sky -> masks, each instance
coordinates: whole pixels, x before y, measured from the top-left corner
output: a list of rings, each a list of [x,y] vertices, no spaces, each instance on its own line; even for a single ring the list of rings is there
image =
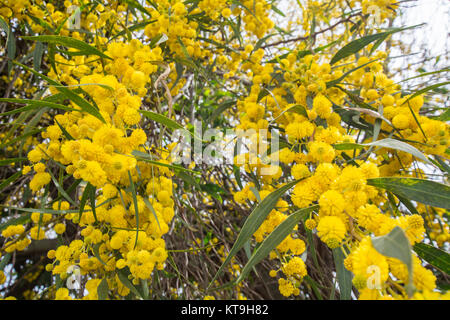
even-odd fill
[[[420,32],[414,32],[414,46],[427,45],[425,46],[435,54],[440,54],[450,49],[449,47],[450,19],[450,0],[418,0],[410,3],[405,3],[401,6],[407,7],[400,21],[406,21],[406,25],[414,25],[422,23],[426,23],[427,25],[420,29]]]

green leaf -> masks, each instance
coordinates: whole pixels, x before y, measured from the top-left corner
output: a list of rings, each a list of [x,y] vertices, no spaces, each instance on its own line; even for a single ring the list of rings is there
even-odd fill
[[[33,54],[33,68],[37,71],[39,71],[41,65],[44,48],[43,43],[41,42],[36,42],[35,47]]]
[[[3,257],[0,262],[0,270],[3,270],[4,268],[9,262],[12,256],[12,254],[10,253],[6,253]]]
[[[21,158],[14,158],[4,159],[0,160],[0,166],[8,165],[9,164],[18,162],[27,160],[27,158],[23,158],[23,157]]]
[[[227,257],[210,283],[208,288],[212,285],[217,278],[222,272],[225,267],[243,246],[252,236],[263,222],[272,209],[274,208],[279,198],[287,192],[291,188],[299,181],[293,181],[285,185],[274,191],[267,196],[259,203],[248,217],[245,222],[238,236],[236,241],[230,251]]]
[[[55,31],[53,27],[52,29],[52,26],[44,20],[38,17],[32,15],[28,13],[26,13],[29,18],[36,24],[39,25],[44,28],[51,33],[54,33]]]
[[[205,192],[206,192],[214,198],[221,202],[223,201],[221,197],[221,194],[226,194],[226,191],[222,188],[216,184],[212,183],[206,183],[200,185],[200,189]]]
[[[136,248],[138,240],[139,228],[139,215],[138,204],[135,186],[133,181],[132,178],[131,173],[132,172],[128,171],[128,174],[130,185],[133,201],[135,211],[136,231],[136,236],[135,241],[134,248]]]
[[[384,189],[405,198],[435,207],[450,209],[450,187],[446,185],[433,181],[415,178],[387,177],[368,179],[366,180],[369,185]]]
[[[436,118],[437,120],[446,121],[450,121],[450,108],[447,109],[447,110],[437,117]]]
[[[79,219],[77,220],[81,221],[82,215],[83,212],[85,211],[84,208],[89,196],[90,196],[91,189],[94,188],[90,183],[88,183],[85,188],[82,195],[80,202],[79,215]]]
[[[107,279],[105,278],[103,278],[99,284],[97,288],[98,300],[107,300],[108,296],[109,287],[108,286]]]
[[[14,207],[10,206],[0,205],[0,207],[3,207],[11,210],[15,210],[27,212],[33,213],[32,212],[44,213],[55,214],[63,214],[75,213],[79,211],[77,210],[55,210],[48,208],[40,208],[42,209],[34,208],[26,208]],[[84,210],[87,211],[89,210]]]
[[[372,244],[376,251],[385,256],[398,259],[406,265],[408,269],[408,274],[409,280],[406,288],[408,295],[412,294],[413,287],[412,283],[413,267],[412,261],[411,246],[407,237],[405,233],[402,228],[396,226],[388,235],[372,238]]]
[[[450,166],[445,162],[443,158],[437,155],[434,155],[435,159],[440,166],[441,166],[440,168],[444,173],[444,171],[448,173],[450,176]]]
[[[417,91],[409,97],[408,98],[402,105],[406,105],[410,100],[424,93],[434,89],[443,86],[448,85],[450,84],[450,80],[446,82],[440,83],[428,86],[422,89]]]
[[[140,281],[143,294],[143,298],[146,300],[150,299],[149,298],[149,293],[148,280],[144,279],[140,279],[142,280]]]
[[[3,29],[7,36],[7,40],[6,40],[8,43],[9,31],[10,31],[8,23],[0,16],[0,28]]]
[[[308,117],[307,112],[305,107],[301,105],[294,105],[290,107],[289,107],[284,110],[274,119],[269,123],[269,125],[276,121],[278,119],[287,112],[294,112],[301,115],[305,117]]]
[[[351,300],[352,282],[352,273],[345,268],[344,263],[345,258],[341,248],[340,247],[333,249],[333,255],[335,266],[336,271],[336,275],[340,291],[340,300]]]
[[[399,83],[414,79],[421,77],[422,77],[435,74],[438,73],[445,72],[449,72],[450,70],[449,66],[444,68],[436,71],[422,73],[416,76],[410,77],[402,80],[397,83]]]
[[[128,30],[129,32],[138,30],[143,28],[147,25],[156,22],[156,20],[147,20],[149,21],[145,21],[138,23],[137,23],[128,27]],[[110,42],[116,38],[121,36],[127,33],[127,30],[122,30],[113,36],[108,39],[108,42]]]
[[[135,8],[143,13],[144,13],[149,16],[151,16],[151,15],[148,10],[139,3],[139,1],[133,0],[125,0],[129,7]]]
[[[22,176],[22,171],[21,173],[20,171],[15,173],[6,179],[1,182],[0,185],[0,190],[1,190],[8,186],[13,182],[17,180],[18,178]]]
[[[169,39],[167,35],[163,33],[158,36],[154,37],[151,41],[149,45],[152,49],[153,48],[162,43],[167,41]]]
[[[11,60],[15,59],[16,48],[15,39],[14,35],[9,27],[8,23],[1,17],[0,18],[0,28],[2,28],[5,32],[7,36],[6,43],[7,57]],[[8,61],[8,74],[10,73],[12,68],[12,64],[11,61]]]
[[[152,213],[157,223],[159,229],[161,230],[161,229],[160,225],[159,220],[155,211],[150,201],[145,197],[143,197],[143,200],[146,205],[148,208]]]
[[[23,140],[30,136],[32,136],[45,130],[46,129],[42,128],[40,129],[36,129],[29,131],[26,133],[8,141],[9,142],[3,143],[5,144],[0,145],[0,148],[3,148],[7,146],[12,145],[21,140]],[[32,127],[28,127],[26,128],[30,128]]]
[[[156,161],[152,159],[152,157],[148,154],[137,150],[133,150],[131,154],[136,157],[137,160],[147,162],[153,164],[157,166],[163,166],[174,170],[178,170],[188,172],[195,174],[199,174],[200,173],[183,167],[178,165],[173,165]]]
[[[386,39],[390,35],[402,31],[420,26],[420,25],[410,27],[402,28],[395,28],[389,31],[383,32],[376,34],[369,35],[355,40],[347,44],[336,53],[331,60],[330,63],[332,65],[345,58],[354,54],[362,49],[371,43],[380,39]]]
[[[278,14],[284,17],[286,17],[284,13],[280,10],[273,4],[272,3],[271,8],[272,10]]]
[[[240,275],[236,281],[235,285],[246,278],[246,277],[253,267],[261,261],[270,254],[270,252],[276,248],[292,231],[299,222],[304,218],[309,215],[311,211],[318,209],[318,205],[314,205],[307,208],[301,209],[290,215],[268,235],[257,249],[250,258],[246,265],[242,270]]]
[[[418,256],[430,264],[450,276],[450,254],[442,250],[426,244],[422,243],[418,243],[413,246],[414,251],[418,254]]]
[[[96,213],[96,202],[95,204],[96,198],[96,187],[92,185],[91,184],[91,188],[89,190],[89,197],[93,214],[96,223],[98,221]]]
[[[347,143],[335,144],[334,147],[337,150],[349,150],[361,148],[368,146],[372,146],[383,147],[397,150],[409,153],[417,158],[422,160],[427,163],[432,164],[430,160],[421,152],[413,146],[407,143],[397,140],[389,138],[384,139],[373,142],[364,144],[352,143]]]
[[[64,135],[68,140],[75,140],[70,134],[56,119],[56,118],[54,119],[57,124]]]
[[[141,113],[146,117],[161,124],[162,124],[167,127],[174,130],[179,129],[184,129],[184,127],[175,121],[165,116],[151,111],[139,110],[137,110]]]
[[[26,70],[43,79],[53,86],[70,100],[77,104],[84,111],[99,119],[104,123],[106,122],[100,113],[99,110],[87,101],[78,95],[73,91],[63,86],[58,82],[53,80],[46,76],[26,66],[15,61],[13,63],[20,66]]]
[[[261,201],[261,199],[258,189],[254,187],[250,187],[249,189],[251,190],[255,197],[258,203],[262,202]]]
[[[33,40],[35,41],[51,43],[63,45],[67,47],[78,49],[80,53],[88,55],[97,55],[103,58],[112,60],[112,58],[108,56],[96,48],[88,44],[83,41],[70,37],[54,35],[42,35],[38,36],[22,36],[23,39],[28,40]]]
[[[106,266],[107,264],[102,260],[100,255],[99,250],[101,243],[98,243],[96,244],[92,247],[94,255],[99,261],[101,263]]]
[[[241,180],[240,167],[233,165],[233,174],[240,189],[242,190],[243,188],[242,182]]]
[[[176,171],[176,176],[178,176],[180,178],[189,186],[189,185],[194,187],[198,190],[201,190],[201,186],[200,185],[195,179],[195,178],[183,171],[178,171],[177,173]],[[186,187],[185,188],[186,190]]]
[[[338,84],[343,80],[349,75],[355,71],[368,65],[376,61],[381,60],[379,59],[375,59],[356,67],[346,72],[340,77],[337,79],[327,82],[326,85],[327,88],[330,88]],[[345,91],[352,99],[352,97],[344,88],[343,91]]]
[[[52,180],[60,194],[68,201],[74,206],[76,206],[77,205],[73,199],[69,196],[56,179],[51,170],[48,170],[48,171],[50,175]]]
[[[64,110],[67,111],[76,111],[80,112],[81,111],[64,105],[54,103],[42,100],[21,99],[13,98],[0,98],[0,102],[5,102],[14,103],[25,104],[33,107],[29,109],[32,109],[40,107],[45,107]]]
[[[219,105],[211,114],[207,121],[212,124],[214,120],[221,114],[226,110],[232,106],[236,104],[236,100],[228,100]]]
[[[31,212],[29,213],[24,214],[17,218],[9,220],[5,223],[1,225],[0,226],[0,231],[4,230],[6,228],[11,225],[23,225],[27,223],[27,222],[31,220]]]

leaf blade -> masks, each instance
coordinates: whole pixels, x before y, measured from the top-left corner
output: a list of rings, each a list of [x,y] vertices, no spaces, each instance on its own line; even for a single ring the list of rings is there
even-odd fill
[[[415,178],[386,177],[378,178],[367,179],[367,184],[390,191],[401,196],[402,197],[435,207],[450,209],[450,187],[446,185],[439,183],[433,181]]]
[[[240,275],[236,281],[236,284],[243,280],[248,274],[254,266],[262,260],[288,236],[299,222],[312,211],[318,208],[318,204],[307,208],[301,209],[290,215],[267,236],[258,248],[252,255],[247,263],[242,270]]]
[[[236,241],[230,251],[230,252],[216,274],[211,281],[208,287],[209,288],[212,284],[222,272],[224,268],[251,237],[258,228],[262,223],[266,217],[274,207],[279,198],[288,190],[298,183],[298,181],[294,181],[287,184],[276,190],[264,198],[255,208],[246,220],[240,232]]]

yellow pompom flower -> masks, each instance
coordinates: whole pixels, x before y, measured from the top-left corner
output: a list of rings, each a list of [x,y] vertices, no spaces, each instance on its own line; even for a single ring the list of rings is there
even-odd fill
[[[44,163],[38,162],[40,163],[36,163],[33,167],[34,171],[38,173],[40,173],[44,172],[46,167]]]
[[[334,190],[329,190],[324,193],[321,196],[319,200],[320,209],[320,213],[324,215],[334,215],[334,216],[338,215],[342,213],[346,205],[344,198],[340,193]]]
[[[288,280],[283,278],[280,278],[278,281],[279,286],[279,290],[282,295],[286,297],[287,297],[291,296],[294,292],[294,288],[295,289],[291,281]]]
[[[318,116],[324,119],[328,119],[331,116],[332,112],[332,103],[324,96],[322,94],[318,94],[314,99],[313,102],[313,108],[312,110],[316,112]]]
[[[391,95],[386,94],[386,95],[383,96],[381,100],[382,104],[386,107],[394,105],[395,102],[395,98]]]
[[[106,184],[102,189],[103,191],[103,195],[108,199],[114,198],[117,194],[118,190],[117,189],[114,185],[110,184]]]
[[[66,288],[60,288],[56,291],[55,300],[72,300],[72,299],[69,295],[69,290]]]
[[[228,18],[230,17],[232,13],[230,9],[228,8],[224,8],[226,9],[223,9],[221,13],[224,18]]]
[[[306,267],[304,261],[299,257],[293,257],[293,258],[289,260],[289,262],[283,265],[282,270],[285,275],[290,276],[297,275],[303,278],[307,273]]]
[[[303,164],[296,164],[292,167],[291,172],[293,176],[297,181],[298,179],[302,179],[307,177],[311,174],[307,166]]]
[[[332,162],[335,157],[335,152],[332,146],[328,144],[327,143],[314,141],[309,144],[309,147],[310,155],[312,159],[318,162],[323,162],[328,163]]]
[[[392,119],[392,123],[396,129],[405,129],[409,127],[409,117],[403,114],[398,114]]]
[[[36,174],[30,182],[30,189],[35,192],[39,190],[44,186],[48,184],[51,180],[51,177],[49,173],[45,172],[40,172]]]
[[[318,235],[320,239],[328,245],[331,249],[338,247],[340,243],[345,236],[346,232],[346,227],[340,218],[333,216],[326,216],[321,218],[317,227]]]
[[[134,109],[130,108],[127,108],[124,112],[123,116],[123,120],[126,124],[130,125],[134,125],[140,122],[141,117],[139,113],[139,112]]]
[[[305,227],[310,230],[312,230],[316,228],[317,224],[315,220],[313,219],[307,219],[305,222]]]
[[[31,166],[24,166],[22,170],[22,174],[24,175],[29,173],[31,170]]]
[[[31,228],[30,233],[31,238],[35,240],[41,240],[45,238],[45,233],[41,225],[40,229],[39,226],[35,226]]]
[[[58,234],[63,234],[65,232],[66,228],[65,224],[61,223],[59,223],[54,226],[54,231]]]

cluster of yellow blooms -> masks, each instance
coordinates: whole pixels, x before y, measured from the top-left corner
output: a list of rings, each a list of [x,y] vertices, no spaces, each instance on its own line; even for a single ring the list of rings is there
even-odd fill
[[[271,2],[263,0],[237,2],[202,0],[195,6],[180,0],[162,0],[140,12],[150,22],[143,27],[144,40],[119,38],[109,39],[101,33],[118,34],[128,22],[128,6],[117,0],[112,6],[96,5],[81,20],[81,28],[98,32],[94,41],[83,33],[63,27],[60,34],[91,43],[110,59],[93,55],[79,55],[74,51],[54,55],[55,66],[47,73],[48,77],[80,92],[96,106],[97,116],[81,109],[75,100],[70,102],[71,111],[56,115],[42,133],[40,143],[30,140],[25,144],[35,146],[26,156],[32,165],[23,167],[23,175],[34,173],[28,187],[37,195],[55,179],[48,168],[50,163],[57,165],[80,184],[82,211],[72,202],[56,201],[51,207],[62,214],[57,217],[37,210],[31,214],[32,227],[26,231],[23,225],[10,225],[2,231],[2,236],[8,240],[3,247],[5,252],[22,251],[34,240],[45,239],[49,233],[64,234],[69,220],[81,230],[77,239],[48,252],[47,257],[53,261],[44,268],[63,281],[78,272],[85,278],[87,294],[79,298],[98,299],[97,287],[106,278],[109,299],[130,295],[130,289],[120,278],[127,277],[135,286],[150,282],[155,270],[163,270],[168,254],[163,236],[169,232],[169,226],[175,214],[173,172],[169,167],[171,145],[165,148],[149,143],[148,136],[154,138],[159,132],[149,132],[140,127],[143,121],[141,111],[160,81],[169,81],[173,86],[166,93],[169,100],[181,90],[187,80],[177,72],[174,61],[189,60],[214,65],[213,71],[223,71],[223,78],[232,84],[236,75],[251,83],[248,94],[240,96],[232,117],[240,121],[235,128],[244,130],[279,128],[283,140],[279,150],[273,150],[269,158],[281,161],[272,175],[263,174],[269,166],[258,154],[255,159],[246,153],[244,164],[237,164],[260,183],[249,182],[233,193],[234,201],[242,207],[263,200],[288,180],[299,180],[286,200],[280,199],[253,236],[259,244],[293,212],[292,207],[303,208],[318,204],[319,209],[310,214],[303,224],[306,231],[317,236],[331,250],[346,248],[344,266],[354,274],[353,284],[360,294],[360,299],[380,299],[407,298],[405,287],[409,278],[407,267],[399,260],[383,256],[372,247],[371,236],[384,236],[397,227],[403,229],[411,245],[424,240],[425,224],[432,229],[430,237],[442,246],[450,241],[449,227],[440,225],[445,211],[437,208],[423,219],[419,214],[391,216],[384,193],[367,183],[368,179],[391,176],[413,177],[415,158],[409,153],[381,148],[370,157],[359,150],[340,150],[334,145],[357,142],[357,132],[344,124],[344,107],[349,105],[347,87],[360,87],[357,99],[371,108],[361,113],[360,120],[374,127],[382,119],[378,138],[387,138],[394,131],[423,153],[443,156],[450,145],[450,130],[446,123],[419,114],[424,102],[424,96],[402,95],[401,88],[383,72],[383,61],[388,54],[378,50],[372,58],[362,55],[337,67],[329,64],[329,56],[303,50],[303,44],[273,62],[264,61],[266,51],[255,43],[275,27],[270,17]],[[300,296],[302,281],[308,275],[304,255],[307,245],[297,227],[271,252],[270,257],[280,267],[270,271],[270,276],[278,279],[279,291],[284,297]],[[35,33],[46,33],[45,24],[56,27],[70,15],[68,8],[82,3],[76,0],[63,2],[64,8],[40,1],[18,1],[0,0],[0,16],[7,20],[14,18],[29,24]],[[433,291],[436,287],[436,277],[414,256],[412,277],[417,299],[443,297]],[[338,1],[341,6],[360,7],[363,14],[378,14],[382,22],[395,16],[396,2],[386,0]],[[226,46],[225,36],[234,32],[229,20],[240,16],[249,42]],[[193,17],[203,15],[210,19],[223,21],[223,30],[206,39],[201,36],[206,27]],[[370,275],[367,269],[378,267],[381,288],[374,289],[367,286]],[[55,299],[70,300],[74,295],[64,286],[55,289]],[[158,161],[160,165],[136,158],[133,151],[139,151]],[[233,260],[229,271],[232,276],[239,276],[240,266]],[[320,10],[321,1],[308,1],[309,12]],[[210,43],[224,43],[223,48],[210,50]],[[345,76],[346,85],[329,85]],[[56,95],[60,88],[51,85],[49,93]],[[160,107],[161,99],[156,97],[150,101]],[[0,270],[0,285],[5,281],[5,274]],[[401,288],[394,292],[389,286],[394,283]],[[29,15],[39,18],[46,23],[37,23]],[[226,256],[222,245],[218,250],[219,255]],[[250,145],[250,151],[258,150],[258,145]],[[419,204],[418,213],[428,210]],[[371,142],[372,136],[368,136],[364,142]]]
[[[77,112],[66,113],[55,118],[58,124],[48,127],[44,136],[51,141],[43,146],[44,150],[35,149],[29,153],[29,161],[36,162],[47,155],[56,161],[66,165],[66,172],[89,183],[100,191],[91,206],[95,205],[96,209],[86,206],[88,212],[67,214],[66,218],[83,227],[81,234],[84,240],[75,240],[68,246],[59,246],[55,253],[49,253],[49,257],[54,258],[56,262],[49,269],[62,277],[67,275],[67,268],[74,265],[79,266],[83,275],[88,273],[99,275],[128,267],[134,283],[139,283],[140,279],[149,280],[155,267],[162,269],[167,256],[164,240],[160,237],[168,232],[168,226],[174,214],[173,208],[171,172],[166,167],[156,167],[144,162],[138,161],[130,154],[134,150],[146,151],[142,146],[147,142],[147,134],[138,126],[141,119],[139,111],[151,74],[157,71],[157,66],[149,62],[162,60],[160,47],[152,49],[133,39],[128,43],[114,42],[109,44],[105,53],[113,59],[103,66],[97,62],[89,68],[93,73],[81,76],[79,83],[97,104],[105,124],[95,117]],[[141,187],[134,206],[131,183]],[[75,66],[70,69],[66,67],[65,74],[74,74]],[[98,248],[100,261],[93,253],[94,246]],[[60,128],[64,128],[72,139],[65,137]],[[128,295],[127,290],[119,290],[119,294]],[[91,279],[92,287],[99,283]],[[163,155],[166,159],[168,155],[166,151]],[[103,69],[107,75],[99,72]]]
[[[130,274],[129,278],[136,284],[142,279],[148,282],[155,267],[161,270],[167,257],[163,235],[168,232],[168,226],[174,215],[173,205],[171,172],[168,168],[137,161],[131,153],[135,150],[146,151],[143,147],[147,141],[147,135],[139,126],[141,119],[139,111],[152,75],[157,72],[159,62],[163,61],[161,47],[150,48],[135,38],[129,42],[107,42],[107,37],[98,40],[108,48],[103,52],[112,59],[100,61],[90,56],[76,56],[67,59],[56,53],[57,67],[49,72],[48,76],[72,86],[82,87],[96,105],[103,120],[83,112],[72,102],[73,109],[80,110],[57,115],[54,124],[47,127],[41,136],[46,142],[38,144],[28,154],[28,159],[34,165],[24,167],[23,174],[35,171],[29,187],[37,193],[52,180],[46,169],[46,161],[55,161],[63,165],[68,174],[93,186],[95,202],[85,206],[84,213],[67,213],[64,218],[80,225],[82,239],[49,251],[48,258],[55,260],[45,267],[63,280],[69,276],[71,267],[78,266],[82,275],[90,275],[86,287],[89,293],[84,299],[97,299],[97,287],[103,277],[107,278],[111,288],[119,288],[114,294],[125,296],[130,292],[114,275],[114,270],[128,267]],[[29,230],[30,238],[36,240],[45,239],[45,230],[52,230],[59,234],[64,233],[66,228],[63,220],[54,221],[51,214],[41,214],[36,212],[31,215],[31,219],[36,225]],[[27,237],[21,236],[25,231],[22,225],[8,227],[2,232],[2,236],[11,240],[5,247],[5,251],[23,250],[32,241]],[[70,204],[64,201],[53,203],[53,209],[64,212],[70,209]],[[68,289],[62,288],[56,292],[56,299],[69,299]],[[163,150],[155,158],[167,163],[168,152]],[[136,204],[135,208],[131,187],[137,187]],[[83,40],[85,36],[73,31],[72,38]],[[97,8],[101,21],[105,17],[102,13],[106,8],[101,6]],[[47,8],[51,19],[55,14],[48,3]],[[35,7],[30,4],[22,3],[30,10]],[[14,18],[27,18],[15,13]],[[56,88],[50,87],[51,93],[57,93]],[[73,3],[66,1],[65,6],[69,7]],[[178,15],[186,12],[177,10]],[[44,18],[43,13],[36,16]]]

